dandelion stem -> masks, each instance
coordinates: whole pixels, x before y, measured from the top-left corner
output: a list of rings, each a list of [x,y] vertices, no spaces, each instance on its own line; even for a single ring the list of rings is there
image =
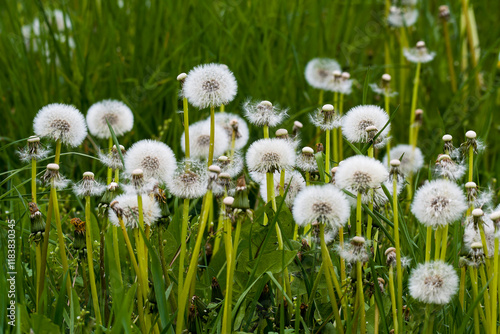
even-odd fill
[[[431,257],[432,239],[432,227],[430,226],[427,227],[426,240],[426,247],[425,258],[425,262],[429,262]]]
[[[342,128],[340,127],[337,128],[338,134],[338,146],[339,152],[338,159],[337,163],[343,160],[343,141]],[[341,93],[340,95],[339,108],[338,110],[339,116],[342,116],[343,112],[344,94]]]
[[[210,189],[205,196],[205,203],[201,216],[201,220],[198,231],[195,246],[192,253],[193,254],[191,258],[182,292],[180,296],[178,301],[179,305],[177,315],[176,334],[182,334],[184,327],[184,319],[186,307],[188,300],[190,287],[190,283],[194,277],[195,271],[197,268],[198,254],[199,254],[204,233],[207,224],[208,218],[209,208],[208,204],[212,199],[212,192]]]
[[[147,254],[145,251],[145,245],[144,240],[142,234],[136,228],[137,232],[137,249],[139,261],[139,267],[142,271],[143,275],[143,280],[144,284],[143,289],[144,298],[148,297],[147,296],[148,286],[147,287],[148,277],[148,265]],[[142,195],[139,194],[137,197],[138,203],[138,214],[139,228],[143,231],[145,231],[144,220],[143,206]]]
[[[357,196],[356,216],[356,236],[361,236],[362,234],[361,212],[361,205],[362,195],[361,191],[358,191]]]
[[[392,314],[393,318],[394,334],[398,334],[398,318],[396,306],[396,298],[394,284],[394,269],[392,265],[389,268],[389,286],[391,302]]]
[[[443,26],[443,33],[444,37],[447,56],[448,63],[448,67],[450,76],[451,87],[454,94],[457,90],[457,85],[456,78],[453,61],[453,56],[451,47],[449,31],[448,24],[447,20],[442,20]]]
[[[214,152],[214,148],[215,128],[215,114],[214,107],[212,104],[210,107],[210,142],[209,149],[208,162],[208,166],[210,166],[213,162]]]
[[[36,204],[37,204],[37,200],[36,173],[37,163],[35,158],[32,158],[31,161],[31,184],[32,202]]]
[[[343,326],[341,321],[340,314],[337,303],[333,286],[332,281],[330,266],[333,267],[329,253],[325,242],[324,229],[324,224],[320,224],[320,238],[321,250],[323,261],[326,261],[326,265],[327,267],[325,271],[325,277],[331,304],[333,309],[334,317],[335,317],[337,330],[341,333],[344,333]]]
[[[163,237],[163,226],[158,225],[158,244],[160,260],[162,268],[162,270],[166,284],[167,288],[171,285],[170,276],[169,278],[167,265],[164,252]],[[175,295],[172,293],[169,294],[169,299],[171,310],[173,313],[176,308],[177,303],[176,302]]]
[[[499,239],[496,235],[494,242],[494,247],[493,268],[493,272],[491,284],[491,316],[492,314],[491,321],[491,328],[497,328],[497,311],[498,307],[497,302],[498,276],[499,262],[498,264],[499,254]]]
[[[409,131],[410,131],[409,141],[413,146],[414,125],[415,117],[415,113],[418,97],[418,92],[420,77],[421,64],[419,61],[417,64],[415,76],[414,81],[413,91],[411,104],[410,123],[410,127]]]
[[[280,196],[284,197],[285,183],[285,171],[283,168],[280,173],[280,186],[279,190]]]
[[[325,183],[329,183],[330,177],[330,172],[331,174],[330,167],[330,154],[331,156],[330,149],[330,130],[326,130],[325,133],[326,134],[325,141]]]
[[[388,88],[385,88],[384,100],[385,102],[385,110],[388,115],[390,115],[390,98]],[[390,168],[390,164],[391,158],[390,152],[391,148],[390,141],[389,139],[387,142],[386,154],[387,154],[388,167]],[[389,131],[387,136],[388,138],[390,137],[390,133]]]
[[[468,2],[467,0],[463,0],[461,1],[462,5],[463,15],[465,18],[466,27],[468,44],[469,46],[469,51],[473,68],[477,67],[477,61],[476,52],[474,44],[474,40],[471,21],[470,19],[469,12]],[[479,75],[479,71],[475,71],[475,76],[477,85],[479,88],[480,84]]]
[[[319,95],[319,106],[322,106],[323,104],[324,90],[320,90]]]
[[[60,160],[61,149],[62,145],[62,141],[60,139],[56,141],[55,156],[54,164],[59,164]]]
[[[473,149],[472,144],[469,148],[469,157],[468,161],[469,165],[468,182],[472,182],[473,180],[473,159],[474,161],[473,153]]]
[[[435,231],[435,248],[434,259],[437,260],[439,259],[440,255],[440,246],[442,238],[442,227],[438,227]]]
[[[49,203],[46,216],[46,224],[43,241],[41,257],[40,280],[39,282],[38,297],[40,301],[44,289],[45,277],[46,268],[47,264],[47,256],[49,239],[53,209],[52,194],[51,191],[50,196]],[[38,310],[39,312],[39,307]]]
[[[120,273],[119,278],[120,282],[123,283],[123,280],[121,274],[121,268],[120,257],[118,239],[118,232],[117,227],[113,225],[112,228],[113,248],[113,250],[115,258],[115,262],[117,267],[117,271]]]
[[[231,333],[232,322],[231,320],[232,302],[231,298],[233,282],[232,281],[232,272],[234,258],[232,257],[233,253],[232,236],[232,228],[230,218],[226,216],[224,220],[224,233],[225,239],[226,261],[227,264],[226,269],[227,270],[226,275],[226,292],[224,300],[223,322],[222,323],[223,332],[227,333]]]
[[[306,186],[309,186],[310,184],[310,173],[311,172],[307,171],[305,173]]]
[[[90,196],[85,196],[85,208],[86,230],[86,241],[87,253],[89,276],[89,280],[91,287],[91,291],[93,303],[94,311],[98,325],[102,325],[99,303],[96,286],[96,282],[93,263],[93,244],[91,224],[91,219]]]
[[[112,181],[112,177],[113,171],[111,167],[108,167],[107,170],[107,184],[109,185]],[[113,138],[111,137],[109,137],[108,144],[108,152],[110,152],[112,151],[113,143]],[[117,149],[119,149],[118,147]]]
[[[264,134],[264,138],[267,139],[269,138],[269,129],[268,125],[264,125],[263,130]]]
[[[447,245],[447,241],[449,226],[449,224],[447,224],[443,229],[442,236],[441,255],[440,257],[443,262],[445,261],[446,257]]]
[[[181,249],[179,259],[179,265],[178,288],[178,295],[180,296],[183,290],[184,284],[184,272],[185,270],[184,265],[186,253],[186,249],[187,245],[186,242],[188,226],[189,214],[189,205],[190,199],[184,199],[183,206],[183,215],[181,229]]]
[[[40,288],[40,279],[41,259],[41,246],[39,242],[36,246],[36,287],[37,291],[36,298],[36,310],[38,313],[39,307],[39,301],[40,297],[38,293],[38,291]]]
[[[190,158],[189,129],[189,121],[188,106],[188,102],[187,98],[183,98],[183,106],[184,126],[184,130],[185,134],[184,138],[185,142],[185,158],[188,159]]]
[[[424,333],[427,334],[431,334],[433,333],[433,329],[434,317],[432,310],[432,304],[427,304],[426,307],[425,314],[426,316],[425,317],[427,321],[425,321],[424,329]]]
[[[367,333],[366,332],[365,307],[364,294],[363,286],[362,263],[363,262],[359,261],[357,263],[356,261],[357,277],[357,289],[356,287],[358,298],[358,303],[360,319],[360,330],[361,334]]]
[[[397,177],[395,174],[393,177],[393,210],[394,230],[394,234],[396,253],[397,282],[397,301],[398,321],[399,329],[403,330],[402,302],[403,288],[403,278],[401,262],[401,248],[399,232],[399,217],[398,206],[397,183]]]
[[[486,289],[483,296],[485,308],[485,312],[486,324],[484,325],[488,325],[491,324],[491,311],[490,294],[488,290],[489,289]],[[479,270],[481,279],[481,283],[483,288],[487,286],[488,285],[486,272],[485,271],[485,265],[480,265]]]
[[[69,268],[65,248],[64,238],[62,228],[59,211],[57,195],[57,191],[54,185],[54,180],[52,180],[52,184],[50,192],[51,198],[52,203],[53,201],[53,210],[56,224],[58,239],[58,244],[60,251],[61,261],[64,274],[68,273],[68,278],[66,281],[67,285],[68,299],[71,295],[71,282]],[[46,238],[49,237],[47,233]],[[46,224],[50,224],[48,221]]]
[[[339,152],[338,133],[338,128],[334,128],[331,132],[332,132],[333,146],[333,161],[337,163],[339,162]],[[331,171],[327,170],[328,173]]]
[[[465,292],[466,272],[466,267],[465,265],[461,267],[461,275],[460,282],[459,295],[459,299],[462,311],[463,312],[465,312],[465,306],[464,302],[465,296]]]

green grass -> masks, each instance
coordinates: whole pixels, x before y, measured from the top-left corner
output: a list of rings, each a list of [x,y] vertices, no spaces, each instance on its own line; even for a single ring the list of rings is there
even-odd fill
[[[8,217],[17,221],[17,328],[6,324],[7,296],[0,293],[0,331],[23,332],[30,326],[37,333],[54,326],[76,333],[89,331],[89,316],[81,313],[83,308],[92,309],[90,297],[83,301],[83,281],[78,276],[71,306],[60,300],[64,294],[58,255],[49,257],[46,306],[42,314],[34,314],[34,249],[29,242],[29,169],[19,161],[16,151],[33,132],[32,120],[40,107],[55,102],[72,104],[85,113],[92,103],[109,98],[122,100],[134,110],[135,122],[133,131],[119,140],[126,148],[139,139],[152,138],[166,142],[180,158],[180,138],[183,131],[176,76],[202,63],[217,62],[227,64],[238,81],[238,96],[225,110],[241,114],[241,105],[247,98],[266,99],[291,109],[283,126],[290,131],[295,120],[303,121],[302,145],[314,146],[318,141],[307,114],[317,107],[319,92],[308,86],[304,78],[304,66],[313,57],[335,57],[355,81],[353,93],[345,98],[344,111],[365,101],[383,106],[383,99],[363,89],[368,73],[370,82],[377,82],[384,72],[392,72],[396,91],[401,86],[400,75],[404,70],[406,90],[392,101],[391,110],[397,109],[392,125],[393,143],[407,143],[414,64],[400,63],[401,46],[384,24],[384,1],[231,0],[219,1],[125,1],[121,8],[116,1],[97,0],[31,1],[0,0],[0,115],[3,122],[0,134],[0,205],[2,224],[0,231],[0,290],[6,290],[5,267]],[[417,108],[425,110],[418,145],[423,150],[427,164],[417,177],[420,183],[427,179],[428,169],[442,151],[442,134],[453,134],[455,146],[463,142],[467,130],[474,129],[487,148],[479,155],[474,177],[481,190],[490,187],[498,194],[497,178],[500,173],[500,95],[500,78],[497,66],[500,48],[499,2],[471,0],[476,19],[481,52],[477,68],[459,69],[461,47],[464,37],[460,33],[460,3],[448,1],[453,16],[449,25],[459,87],[455,94],[451,90],[441,24],[437,15],[439,2],[422,0],[418,5],[420,15],[416,25],[406,30],[410,46],[422,38],[437,57],[423,67]],[[243,227],[235,280],[234,302],[241,302],[232,313],[242,331],[250,331],[258,316],[265,320],[265,312],[254,307],[267,282],[275,294],[277,285],[269,283],[281,272],[283,263],[288,264],[289,271],[308,278],[292,287],[306,295],[315,279],[313,263],[301,262],[291,256],[300,245],[292,241],[283,255],[274,251],[275,230],[248,222]],[[125,287],[118,284],[110,249],[106,248],[105,261],[108,280],[110,332],[130,331],[135,294],[134,273],[125,255],[121,262]],[[99,148],[104,148],[108,143],[89,136],[83,145],[62,156],[61,172],[73,181],[79,180],[83,171],[92,170],[103,180],[107,170],[95,158]],[[415,228],[414,218],[405,216],[402,202],[401,215],[403,253],[413,258],[412,267],[423,260],[426,230]],[[65,41],[55,38],[55,27],[42,29],[39,40],[31,40],[26,44],[20,29],[37,18],[43,23],[48,11],[61,9],[72,24],[62,32]],[[205,303],[209,303],[211,276],[217,276],[224,292],[225,284],[225,259],[222,252],[205,266],[201,258],[196,292]],[[435,328],[450,334],[460,327],[466,332],[473,329],[472,315],[463,316],[456,297],[446,310],[436,313]],[[172,198],[168,203],[173,215],[164,235],[166,261],[173,259],[179,245],[181,211]],[[83,214],[83,204],[67,190],[60,193],[61,217],[69,245],[74,232],[66,220]],[[159,320],[165,328],[175,319],[166,297],[157,295]],[[454,251],[449,246],[448,261],[457,265],[461,230],[451,227],[449,237],[455,236]],[[222,312],[212,311],[203,325],[206,332],[215,331],[222,322]],[[380,328],[391,328],[388,291],[376,298],[386,312]],[[412,322],[415,326],[424,320],[423,308],[408,297]],[[374,213],[374,225],[380,224],[388,232],[387,245],[392,235],[391,219]],[[367,267],[386,279],[385,260],[381,255]],[[287,232],[292,223],[289,210],[284,207],[278,221]],[[190,108],[191,122],[208,117],[208,111]],[[384,41],[391,41],[390,67],[384,68]],[[168,289],[159,272],[152,272],[155,289]],[[46,212],[48,189],[39,189],[42,212]],[[202,201],[192,203],[191,220],[196,223]],[[324,320],[329,315],[330,305],[317,300]],[[188,250],[194,247],[197,225],[191,229]],[[320,325],[311,318],[303,320],[315,333]],[[251,141],[261,137],[262,129],[251,127]],[[95,211],[92,223],[98,240],[99,220]],[[473,77],[479,71],[484,85],[477,88]],[[252,201],[257,197],[256,184],[250,184]],[[172,294],[177,293],[176,275],[172,274]],[[332,93],[325,93],[325,103],[333,103]],[[253,259],[258,251],[264,260],[260,264]],[[51,158],[38,165],[41,174]],[[127,254],[124,244],[120,237],[120,253]],[[54,251],[57,241],[54,233],[50,249]],[[276,266],[264,268],[263,264],[275,261]],[[259,217],[263,211],[260,205],[254,216]],[[67,42],[70,37],[75,41],[74,49]],[[374,311],[373,306],[367,310],[367,317]],[[346,154],[354,152],[345,144]],[[151,244],[155,250],[158,246],[156,239]],[[332,332],[325,323],[324,332]],[[312,253],[306,259],[313,262]],[[269,324],[262,320],[258,326]]]

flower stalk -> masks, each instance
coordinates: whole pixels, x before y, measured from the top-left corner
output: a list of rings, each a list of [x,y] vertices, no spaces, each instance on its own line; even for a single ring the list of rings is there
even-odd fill
[[[91,223],[91,215],[90,200],[90,196],[85,196],[85,208],[86,230],[86,239],[87,255],[89,275],[89,279],[91,287],[91,291],[93,303],[94,311],[98,325],[102,325],[102,321],[101,316],[97,291],[95,282],[96,282],[93,263],[93,245]]]

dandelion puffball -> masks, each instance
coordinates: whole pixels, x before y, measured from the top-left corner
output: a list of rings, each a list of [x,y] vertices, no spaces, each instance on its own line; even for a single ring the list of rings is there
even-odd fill
[[[345,225],[350,213],[350,207],[347,199],[343,192],[332,185],[328,184],[324,185],[315,185],[307,187],[300,191],[295,198],[293,209],[292,211],[294,219],[299,226],[304,226],[313,222],[323,223],[335,229],[337,229]]]
[[[227,104],[233,100],[237,92],[237,83],[233,74],[226,65],[212,63],[197,66],[189,72],[183,84],[182,93],[192,105],[200,109],[206,108],[210,106],[216,107],[223,104]]]
[[[419,169],[422,168],[424,162],[424,158],[421,150],[417,147],[413,148],[413,146],[404,144],[400,144],[391,148],[390,153],[391,158],[396,159],[401,159],[399,169],[402,174],[406,176],[418,172]],[[387,166],[388,160],[387,154],[383,160],[383,164]]]
[[[434,180],[421,186],[415,194],[411,209],[416,218],[423,224],[435,228],[449,224],[461,218],[462,214],[467,208],[466,199],[460,188],[453,182],[446,180]]]
[[[340,163],[335,174],[336,185],[340,188],[348,190],[355,193],[361,192],[361,193],[365,192],[369,189],[379,188],[383,182],[388,179],[389,174],[385,166],[379,161],[372,158],[360,155],[347,158]]]
[[[210,142],[210,120],[204,120],[194,123],[189,126],[190,158],[207,159],[209,154]],[[217,123],[214,126],[214,157],[217,157],[223,154],[229,149],[230,145],[225,129]],[[185,133],[184,131],[180,139],[182,151],[185,152]]]
[[[243,105],[243,109],[245,113],[245,117],[249,120],[249,122],[259,127],[266,126],[274,127],[281,123],[287,115],[288,109],[283,109],[278,105],[274,105],[268,101],[263,101],[255,102],[248,99]]]
[[[412,26],[416,23],[419,14],[418,9],[406,7],[399,8],[401,7],[391,6],[389,12],[389,16],[388,14],[387,20],[390,25],[394,27],[401,27],[405,26],[408,27]]]
[[[424,42],[422,41],[417,42],[417,43],[415,48],[407,48],[403,50],[404,55],[409,62],[416,63],[425,63],[429,62],[433,60],[436,54],[435,52],[429,52],[426,47]]]
[[[91,134],[99,138],[106,139],[111,137],[111,133],[108,126],[108,121],[111,126],[116,136],[120,136],[130,131],[133,127],[134,119],[131,109],[121,101],[113,100],[103,100],[92,105],[88,110],[86,118],[89,131]]]
[[[185,160],[179,164],[173,176],[172,176],[166,180],[166,184],[172,194],[177,197],[190,199],[202,197],[207,192],[208,182],[208,174],[206,165],[194,160]]]
[[[33,122],[34,131],[37,136],[50,138],[56,141],[59,140],[63,143],[73,147],[75,147],[81,144],[87,135],[87,129],[84,117],[74,106],[56,103],[43,107],[37,114]]]
[[[248,168],[250,172],[267,173],[274,173],[275,171],[290,170],[294,165],[296,156],[293,144],[287,140],[272,138],[274,139],[261,139],[254,142],[249,148],[246,155],[246,160]]]
[[[314,58],[307,63],[305,70],[305,78],[309,85],[317,89],[323,90],[327,88],[328,83],[333,75],[333,71],[340,71],[341,69],[340,65],[336,60],[327,58]]]
[[[426,304],[434,304],[443,305],[449,303],[451,299],[456,293],[458,289],[459,280],[454,268],[450,265],[441,261],[433,261],[422,264],[419,264],[412,272],[409,279],[409,289],[412,297]]]
[[[120,226],[119,220],[117,214],[117,210],[122,218],[125,226],[128,228],[137,228],[139,224],[138,196],[127,194],[122,194],[124,195],[117,196],[110,205],[114,209],[109,211],[109,220],[116,226]],[[161,217],[161,210],[159,205],[151,196],[142,196],[142,202],[144,222],[145,225],[151,225]]]
[[[169,146],[161,142],[153,140],[142,140],[132,145],[125,155],[124,157],[125,167],[125,172],[130,175],[137,169],[143,169],[144,179],[154,179],[158,181],[166,181],[174,172],[176,168],[176,163],[175,156]]]
[[[370,140],[370,136],[366,130],[369,127],[374,126],[378,132],[382,130],[389,120],[387,113],[379,107],[374,105],[362,105],[351,108],[342,119],[342,133],[347,140],[352,143],[366,143]],[[375,145],[380,146],[384,144],[390,130],[390,125],[389,123],[376,139]]]

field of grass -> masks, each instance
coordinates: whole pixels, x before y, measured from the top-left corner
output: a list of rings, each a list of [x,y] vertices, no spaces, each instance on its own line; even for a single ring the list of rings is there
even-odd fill
[[[135,294],[140,287],[122,234],[116,239],[98,211],[99,198],[92,199],[91,217],[95,279],[102,325],[97,323],[85,258],[79,258],[73,248],[75,231],[69,220],[77,216],[85,221],[85,201],[75,196],[71,187],[58,191],[58,202],[69,266],[69,277],[62,269],[56,222],[53,215],[46,265],[45,288],[37,311],[36,246],[30,239],[31,166],[20,161],[17,152],[33,133],[33,120],[40,108],[51,103],[72,104],[85,115],[92,104],[105,99],[121,100],[131,108],[135,121],[132,131],[117,139],[127,148],[141,139],[154,139],[168,144],[178,159],[182,159],[183,107],[177,75],[204,63],[225,63],[238,81],[238,95],[224,110],[243,116],[242,105],[248,99],[267,100],[288,108],[288,118],[279,126],[291,132],[295,121],[303,122],[299,148],[325,142],[324,134],[317,131],[308,116],[319,107],[320,91],[311,87],[304,77],[305,65],[315,57],[335,58],[353,79],[352,94],[344,96],[343,112],[361,104],[375,104],[384,108],[384,97],[374,93],[367,84],[379,82],[383,73],[392,74],[391,87],[400,94],[390,100],[392,146],[408,143],[416,65],[403,58],[403,49],[423,40],[436,57],[421,68],[416,107],[424,111],[417,144],[424,154],[424,165],[399,196],[400,251],[412,261],[403,271],[403,326],[398,333],[423,331],[428,307],[411,296],[407,285],[411,271],[425,260],[426,229],[408,209],[414,191],[427,180],[438,178],[433,172],[438,155],[444,153],[442,135],[451,134],[456,148],[466,141],[465,131],[474,130],[485,148],[474,155],[473,179],[481,193],[492,195],[482,209],[489,215],[499,203],[497,178],[500,174],[500,34],[500,1],[468,0],[441,2],[417,0],[418,20],[412,27],[390,28],[385,17],[391,0],[315,0],[231,0],[209,1],[67,0],[29,1],[0,0],[0,114],[3,124],[0,137],[0,333],[89,333],[143,333]],[[182,239],[183,200],[167,193],[168,218],[154,226],[146,248],[149,254],[149,286],[145,310],[149,330],[155,333],[179,333],[177,313],[186,314],[186,328],[196,333],[224,333],[223,314],[227,286],[232,285],[232,329],[236,332],[324,333],[361,332],[355,265],[342,286],[345,300],[337,300],[341,311],[335,314],[321,264],[325,259],[317,242],[307,250],[293,234],[295,223],[291,211],[278,196],[278,211],[264,203],[259,195],[259,186],[245,171],[253,217],[243,219],[232,284],[227,284],[226,240],[212,257],[213,234],[201,231],[201,252],[193,252],[203,220],[202,198],[190,200],[188,241]],[[388,269],[383,251],[394,244],[394,211],[390,203],[379,209],[363,208],[363,227],[372,218],[376,252],[363,267],[366,331],[384,333],[394,328]],[[440,333],[496,333],[492,295],[498,290],[490,285],[498,276],[498,260],[491,254],[479,267],[479,285],[466,272],[464,308],[458,293],[444,306],[432,306],[433,330]],[[106,180],[107,167],[98,160],[99,150],[107,150],[109,141],[90,135],[76,148],[63,146],[59,171],[76,183],[84,171],[94,171],[97,180]],[[470,256],[462,240],[468,212],[459,220],[449,224],[446,260],[460,276],[459,258]],[[196,268],[187,306],[179,311],[179,256],[183,245],[186,271],[193,257]],[[38,207],[45,218],[49,211],[50,187],[38,185]],[[221,201],[214,200],[207,222],[214,230],[221,229]],[[333,275],[341,275],[342,261],[335,247],[338,237],[328,246],[334,268]],[[189,123],[210,117],[210,108],[200,110],[190,105]],[[345,241],[355,236],[356,206],[351,211],[351,223],[343,229]],[[261,127],[250,125],[250,137],[244,153],[254,141],[263,137]],[[344,142],[344,156],[352,156],[365,145]],[[439,5],[448,4],[451,14],[448,22],[439,19]],[[9,238],[15,229],[14,262],[9,261]],[[449,64],[451,55],[458,88],[451,88]],[[37,164],[40,178],[55,152]],[[275,226],[280,226],[285,248],[279,250]],[[324,92],[323,103],[335,104],[333,92]],[[121,271],[116,266],[113,240],[117,240]],[[62,26],[55,25],[53,12],[63,12]],[[11,301],[15,301],[14,327],[9,317]],[[444,24],[449,32],[450,51],[447,55]],[[375,158],[382,159],[387,149],[375,149]],[[468,181],[468,173],[455,182],[461,187]],[[377,289],[379,276],[385,279],[385,289]],[[283,282],[286,275],[291,277],[291,292]],[[54,150],[56,144],[48,139],[41,140]],[[70,296],[67,292],[65,280],[71,280]],[[325,156],[320,154],[317,161],[324,163]],[[134,249],[137,241],[129,232]],[[193,294],[199,297],[190,307]],[[221,287],[214,287],[213,276]]]

